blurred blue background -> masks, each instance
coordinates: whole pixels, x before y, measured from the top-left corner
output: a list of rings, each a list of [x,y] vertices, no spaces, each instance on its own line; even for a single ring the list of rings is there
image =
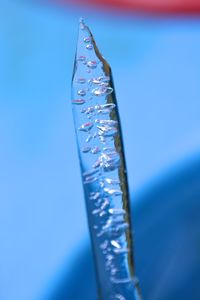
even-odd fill
[[[0,155],[1,174],[0,187],[1,198],[0,207],[0,238],[1,242],[0,269],[0,299],[13,300],[41,299],[52,292],[66,272],[70,273],[73,268],[73,262],[87,243],[89,239],[72,118],[70,99],[70,88],[79,17],[84,16],[92,30],[101,51],[112,66],[117,94],[124,137],[130,187],[134,195],[135,203],[142,201],[141,193],[167,176],[200,155],[200,55],[200,18],[170,16],[160,17],[135,14],[112,13],[90,7],[66,5],[65,7],[30,1],[2,0],[0,4],[0,136],[1,140]]]

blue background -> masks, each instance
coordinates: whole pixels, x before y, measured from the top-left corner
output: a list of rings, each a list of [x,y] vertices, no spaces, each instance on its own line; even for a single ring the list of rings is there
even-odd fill
[[[0,268],[0,298],[8,300],[14,299],[25,300],[39,299],[59,281],[64,268],[69,267],[84,243],[89,239],[72,118],[70,99],[70,88],[79,17],[84,16],[91,28],[101,51],[112,66],[121,117],[131,191],[135,193],[135,202],[139,192],[160,179],[167,171],[176,168],[200,153],[200,114],[200,20],[189,17],[157,17],[153,16],[113,14],[82,7],[76,8],[69,6],[64,8],[36,3],[10,0],[2,0],[0,6],[0,167],[0,239],[1,243]]]

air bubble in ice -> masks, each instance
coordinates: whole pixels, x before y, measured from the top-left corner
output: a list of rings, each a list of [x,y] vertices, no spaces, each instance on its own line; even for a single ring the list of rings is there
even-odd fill
[[[86,90],[81,90],[83,89],[79,90],[78,91],[78,95],[83,96],[87,95],[86,94]]]
[[[82,124],[79,129],[80,131],[84,131],[87,132],[93,127],[93,123],[92,122],[88,122],[83,124]]]
[[[122,195],[122,191],[120,190],[114,189],[104,188],[104,192],[105,192],[110,195],[114,196],[118,196]]]
[[[88,44],[86,47],[86,49],[91,50],[93,49],[93,45],[92,44]]]
[[[78,83],[83,84],[87,81],[86,80],[85,78],[78,78],[77,81]]]
[[[113,89],[111,87],[103,86],[102,87],[96,88],[91,91],[92,94],[96,96],[102,96],[111,94],[113,91]]]
[[[77,100],[72,100],[72,104],[79,105],[81,105],[85,103],[85,100],[83,99],[75,99]]]
[[[78,61],[84,62],[86,59],[86,57],[82,55],[78,57],[77,60]]]
[[[91,38],[89,37],[85,37],[84,40],[85,43],[89,43],[91,40]]]
[[[100,148],[99,147],[95,147],[91,149],[91,153],[94,154],[96,154],[100,152]]]
[[[88,67],[92,69],[95,69],[97,66],[97,62],[95,61],[88,61],[87,64]]]
[[[80,150],[84,153],[88,153],[91,149],[91,147],[84,147]]]

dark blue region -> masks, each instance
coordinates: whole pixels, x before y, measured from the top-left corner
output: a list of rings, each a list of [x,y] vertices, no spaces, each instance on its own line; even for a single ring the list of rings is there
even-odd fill
[[[175,173],[170,173],[158,184],[154,184],[147,190],[139,195],[137,201],[133,202],[133,220],[135,231],[135,256],[137,272],[140,282],[144,300],[200,300],[200,189],[200,158],[196,158],[194,161],[178,169]],[[82,250],[74,263],[69,279],[69,271],[67,274],[56,288],[55,292],[47,300],[92,300],[97,299],[96,290],[95,275],[90,245],[87,248]]]

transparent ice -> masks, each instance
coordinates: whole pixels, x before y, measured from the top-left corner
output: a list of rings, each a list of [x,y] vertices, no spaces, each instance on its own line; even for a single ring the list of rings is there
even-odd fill
[[[102,56],[99,51],[90,30],[81,18],[79,29],[79,34],[76,54],[72,82],[72,100],[73,112],[81,169],[90,232],[95,260],[98,288],[98,297],[102,300],[140,300],[141,296],[137,279],[135,275],[135,270],[133,254],[133,244],[130,211],[130,204],[126,170],[119,116],[110,66]]]

